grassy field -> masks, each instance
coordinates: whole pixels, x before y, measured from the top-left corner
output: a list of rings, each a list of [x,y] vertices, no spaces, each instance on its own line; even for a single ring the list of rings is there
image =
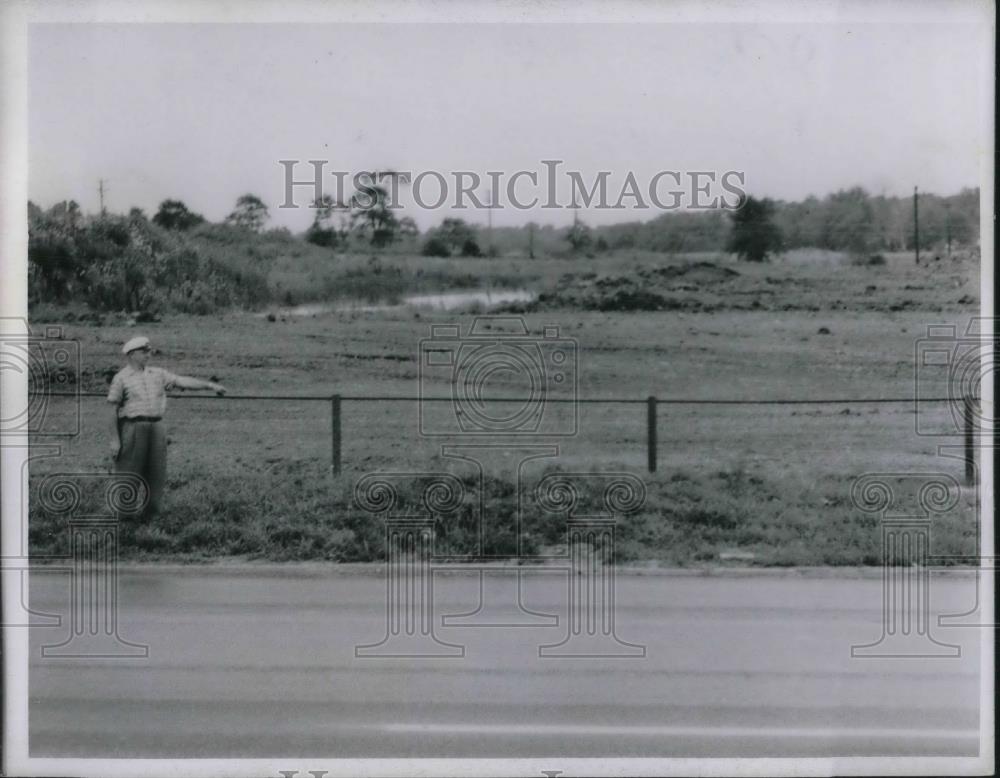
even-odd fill
[[[417,401],[343,402],[343,474],[332,475],[329,402],[240,400],[238,395],[418,396],[418,348],[433,324],[457,322],[466,333],[474,313],[444,313],[403,307],[335,312],[305,317],[243,313],[198,317],[177,316],[137,326],[64,323],[65,335],[81,342],[83,390],[106,391],[108,375],[120,366],[120,342],[141,331],[157,348],[153,364],[226,383],[235,398],[177,398],[169,406],[170,464],[168,512],[154,524],[129,530],[123,554],[140,558],[197,558],[227,555],[289,559],[365,560],[382,558],[382,523],[352,505],[352,486],[366,473],[453,471],[471,491],[478,483],[461,460],[441,457],[441,446],[468,443],[457,437],[421,437]],[[541,293],[557,289],[567,274],[636,278],[695,261],[735,271],[723,287],[689,277],[679,294],[713,303],[697,310],[635,311],[576,310],[561,304],[531,306],[524,318],[532,334],[552,325],[576,343],[577,397],[642,400],[794,399],[912,397],[914,390],[914,345],[930,324],[953,322],[963,328],[978,306],[978,264],[944,260],[916,268],[908,255],[889,256],[885,266],[852,266],[836,255],[801,252],[760,266],[737,264],[729,257],[618,255],[589,260],[440,260],[431,265],[416,257],[381,257],[379,274],[400,272],[402,293],[458,289],[470,277],[481,287],[525,287]],[[551,467],[578,472],[629,471],[644,478],[649,492],[645,506],[619,524],[619,559],[696,565],[738,550],[753,564],[877,564],[881,556],[878,521],[851,506],[850,486],[863,473],[946,472],[961,478],[962,462],[938,454],[939,439],[916,435],[913,403],[874,405],[839,403],[830,405],[661,405],[658,412],[658,472],[646,473],[646,409],[644,404],[580,404],[577,434],[557,439],[558,457],[538,461],[534,479]],[[107,406],[101,398],[88,398],[80,408],[81,433],[32,465],[32,485],[54,472],[107,473]],[[509,555],[516,547],[514,476],[518,454],[488,455],[488,554]],[[931,541],[936,554],[971,553],[975,545],[975,497],[964,489],[958,509],[935,523]],[[535,506],[522,515],[521,543],[532,554],[561,546],[565,517],[543,515]],[[475,511],[469,505],[441,523],[437,549],[455,555],[475,554]],[[65,552],[65,517],[47,514],[32,504],[31,542],[34,553]],[[492,384],[497,396],[522,395],[525,389],[518,377],[499,373]],[[48,411],[54,424],[66,422],[77,412],[71,401],[52,398]],[[441,375],[423,387],[431,395],[448,396],[449,382]],[[545,411],[565,423],[574,406],[563,403]],[[933,421],[943,427],[950,423],[949,408],[940,406]],[[555,396],[573,397],[570,385]]]

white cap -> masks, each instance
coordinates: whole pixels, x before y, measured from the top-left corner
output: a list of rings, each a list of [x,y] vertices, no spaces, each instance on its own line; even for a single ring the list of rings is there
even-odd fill
[[[149,339],[144,336],[137,336],[127,341],[122,348],[122,352],[127,355],[132,351],[149,346]]]

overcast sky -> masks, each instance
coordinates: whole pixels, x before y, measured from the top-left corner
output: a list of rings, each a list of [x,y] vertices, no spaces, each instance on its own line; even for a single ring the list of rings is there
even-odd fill
[[[160,200],[175,196],[213,221],[223,218],[241,193],[256,192],[271,208],[273,224],[301,230],[311,221],[311,211],[278,210],[283,194],[281,159],[327,159],[331,167],[348,171],[388,167],[411,170],[540,170],[540,159],[559,158],[589,178],[602,169],[648,177],[661,170],[741,170],[751,193],[792,200],[859,184],[874,193],[908,195],[914,186],[945,195],[979,183],[982,61],[974,51],[984,42],[983,32],[960,25],[518,25],[89,25],[33,25],[29,45],[30,198],[44,206],[69,197],[96,212],[98,178],[107,179],[107,206],[115,212],[138,206],[153,214]],[[536,221],[566,224],[570,213],[506,211],[495,215],[496,225]],[[655,211],[587,213],[593,223],[652,217]],[[448,215],[440,211],[410,212],[424,229]],[[486,222],[481,214],[463,214],[471,221]]]

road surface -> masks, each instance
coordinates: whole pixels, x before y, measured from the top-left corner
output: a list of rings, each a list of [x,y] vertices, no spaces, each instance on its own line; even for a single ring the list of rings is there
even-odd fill
[[[119,574],[118,634],[123,640],[148,646],[148,658],[43,658],[41,647],[65,642],[70,632],[68,575],[46,570],[30,574],[32,608],[64,616],[59,626],[31,629],[30,748],[32,756],[202,757],[337,756],[341,757],[700,756],[977,755],[979,747],[980,628],[930,626],[936,640],[959,647],[960,656],[932,658],[851,658],[851,645],[877,642],[882,632],[882,581],[877,577],[766,575],[738,576],[617,575],[614,629],[622,644],[606,641],[597,647],[632,656],[565,657],[538,654],[540,645],[557,654],[580,644],[565,643],[569,622],[567,575],[560,571],[527,572],[523,577],[522,610],[515,608],[516,575],[510,572],[433,575],[434,633],[439,643],[388,642],[370,652],[430,651],[446,655],[413,657],[355,656],[358,644],[378,644],[387,634],[386,580],[377,571],[342,573],[293,566],[225,571],[202,568],[131,567]],[[975,600],[974,577],[949,575],[932,578],[932,614],[965,611]],[[442,624],[440,617],[474,613]],[[497,628],[483,622],[527,624]],[[489,607],[476,611],[480,595]]]

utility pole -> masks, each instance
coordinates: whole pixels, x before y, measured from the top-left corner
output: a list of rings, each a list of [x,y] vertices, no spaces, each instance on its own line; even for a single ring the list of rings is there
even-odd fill
[[[915,263],[919,264],[920,255],[919,248],[919,230],[918,207],[918,191],[916,185],[914,188],[913,202],[914,222],[914,236],[915,258]]]
[[[535,225],[533,222],[529,222],[528,227],[528,234],[529,244],[528,242],[529,258],[531,259],[535,259],[534,248],[534,239]]]
[[[104,202],[105,188],[104,183],[105,185],[104,179],[99,179],[99,187],[98,187],[100,203],[100,213],[102,217],[106,215],[105,203]]]
[[[946,220],[946,225],[945,223],[946,231],[947,255],[950,260],[951,256],[951,242],[950,219],[950,203],[945,202]]]
[[[492,219],[493,200],[491,192],[487,192],[488,227],[488,248],[487,252],[488,256],[492,256],[494,247],[493,246]]]

